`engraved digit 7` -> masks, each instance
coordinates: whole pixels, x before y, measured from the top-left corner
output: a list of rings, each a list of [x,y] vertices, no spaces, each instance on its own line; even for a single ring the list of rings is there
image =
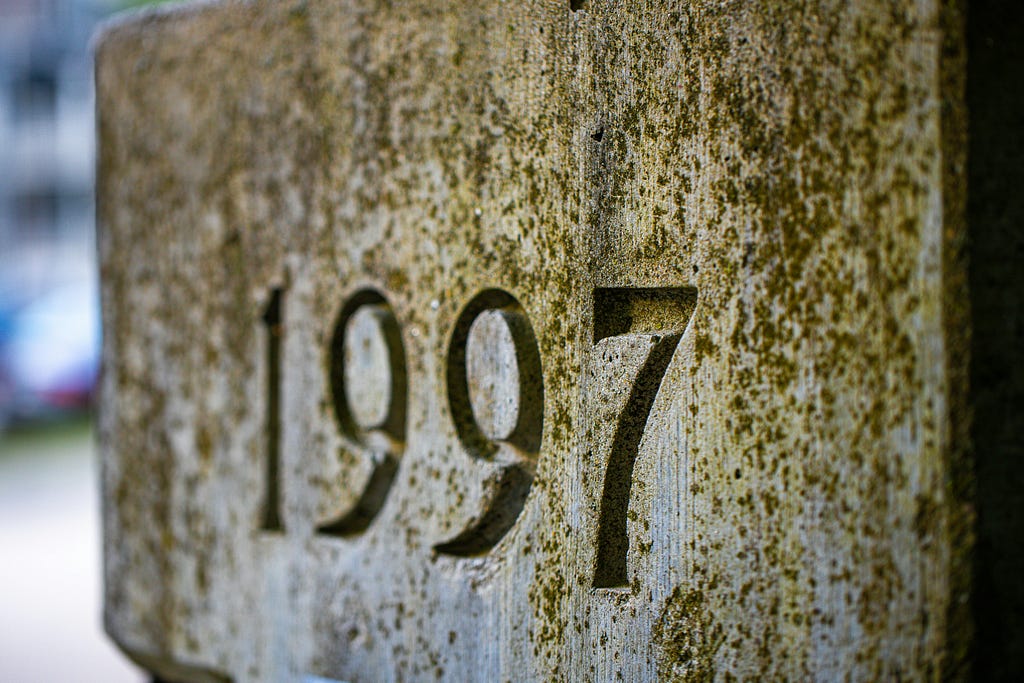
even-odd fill
[[[594,588],[614,588],[628,585],[627,559],[629,546],[627,519],[635,463],[652,408],[674,352],[695,308],[698,292],[692,287],[667,288],[599,288],[594,291],[594,362],[595,398],[613,405],[628,385],[628,393],[617,419],[611,439],[598,517],[597,550],[593,581]]]

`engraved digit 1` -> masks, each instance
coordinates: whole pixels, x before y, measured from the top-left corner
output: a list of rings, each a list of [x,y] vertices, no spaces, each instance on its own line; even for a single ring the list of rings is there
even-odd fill
[[[270,299],[261,318],[266,330],[266,352],[265,356],[266,390],[265,438],[266,442],[265,491],[262,514],[261,529],[271,531],[279,531],[283,529],[280,512],[280,396],[283,331],[283,289],[279,287],[271,289]]]
[[[697,296],[696,289],[689,287],[667,288],[599,288],[594,291],[594,348],[592,360],[592,399],[603,405],[621,407],[613,428],[599,509],[596,558],[593,581],[594,588],[616,588],[628,585],[628,514],[634,467],[653,406],[676,348],[695,308]]]

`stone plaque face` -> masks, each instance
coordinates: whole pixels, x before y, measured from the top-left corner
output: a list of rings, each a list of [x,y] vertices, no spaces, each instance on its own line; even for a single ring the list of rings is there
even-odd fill
[[[97,47],[100,151],[99,208],[105,331],[101,426],[104,473],[107,630],[129,655],[169,680],[504,680],[911,679],[955,674],[964,654],[967,514],[957,477],[962,468],[962,267],[955,255],[962,236],[960,36],[956,9],[936,2],[805,3],[781,9],[771,2],[307,2],[204,4],[140,15],[107,28]]]

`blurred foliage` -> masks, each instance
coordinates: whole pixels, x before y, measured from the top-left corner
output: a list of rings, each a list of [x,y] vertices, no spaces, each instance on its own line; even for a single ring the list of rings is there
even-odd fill
[[[60,420],[42,421],[18,426],[0,434],[0,459],[22,455],[37,451],[55,451],[67,446],[79,444],[83,439],[90,440],[93,428],[92,414],[82,413]]]
[[[145,7],[169,4],[176,3],[180,4],[182,0],[117,0],[114,7],[118,10],[123,10],[136,9]]]

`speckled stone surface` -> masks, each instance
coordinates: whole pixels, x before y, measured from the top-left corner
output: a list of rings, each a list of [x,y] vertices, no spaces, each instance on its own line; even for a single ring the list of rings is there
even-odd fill
[[[929,0],[842,2],[400,2],[283,2],[187,4],[111,23],[98,40],[99,222],[105,333],[101,398],[107,631],[129,655],[170,680],[289,681],[312,675],[347,681],[664,680],[928,680],[963,677],[971,626],[967,611],[972,519],[967,457],[965,206],[964,41],[960,3]],[[506,351],[472,358],[515,359],[520,389],[504,401],[522,414],[487,436],[475,424],[465,370],[468,329],[487,310],[507,316]],[[372,363],[391,362],[378,429],[359,425],[345,389],[345,322],[370,306],[383,331]]]

